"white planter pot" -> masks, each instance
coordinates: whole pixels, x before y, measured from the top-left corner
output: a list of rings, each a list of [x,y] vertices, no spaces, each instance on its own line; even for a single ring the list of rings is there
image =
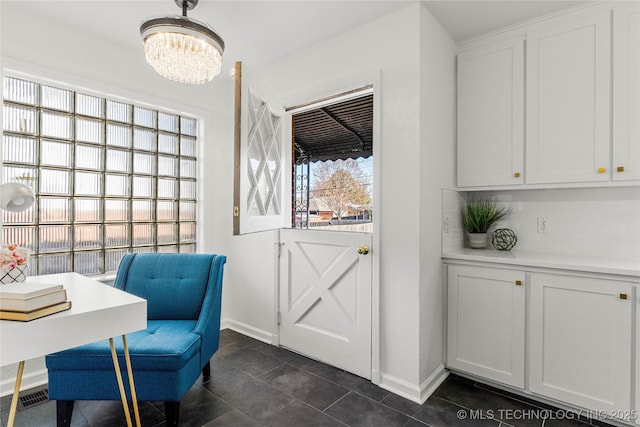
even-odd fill
[[[472,248],[479,249],[486,248],[487,246],[487,233],[467,233],[469,242],[469,246]]]
[[[7,271],[0,269],[0,284],[7,284],[17,282],[24,282],[26,279],[26,271],[29,265],[23,264],[15,267]]]

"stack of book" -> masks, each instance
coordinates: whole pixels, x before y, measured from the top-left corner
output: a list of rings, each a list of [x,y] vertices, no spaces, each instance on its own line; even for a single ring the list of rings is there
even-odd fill
[[[13,283],[0,286],[0,320],[7,320],[28,321],[53,314],[61,311],[68,310],[71,306],[71,301],[68,301],[66,291],[62,284],[49,284],[30,282],[27,281],[22,283]]]

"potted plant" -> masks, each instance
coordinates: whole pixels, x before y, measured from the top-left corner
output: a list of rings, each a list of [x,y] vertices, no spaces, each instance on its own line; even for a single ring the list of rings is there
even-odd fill
[[[469,237],[469,244],[471,248],[485,248],[487,245],[487,233],[491,226],[507,216],[511,213],[511,209],[506,207],[498,207],[494,201],[486,200],[469,201],[463,213],[463,226]]]

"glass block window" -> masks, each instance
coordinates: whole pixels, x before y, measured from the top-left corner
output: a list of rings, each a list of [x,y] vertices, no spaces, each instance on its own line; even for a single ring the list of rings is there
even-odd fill
[[[196,119],[160,109],[88,94],[5,75],[3,79],[3,182],[20,181],[33,187],[37,198],[34,207],[24,212],[14,213],[3,211],[3,243],[19,243],[34,252],[29,267],[29,274],[49,274],[73,271],[87,275],[114,273],[125,253],[170,252],[197,252],[196,198],[198,158],[198,124]]]

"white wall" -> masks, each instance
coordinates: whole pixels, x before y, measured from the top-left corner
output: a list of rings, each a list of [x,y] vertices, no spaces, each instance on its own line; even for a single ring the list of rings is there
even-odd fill
[[[378,193],[376,220],[379,224],[378,246],[374,247],[379,259],[380,385],[416,400],[420,399],[424,380],[442,366],[442,308],[440,253],[440,190],[442,185],[452,186],[454,114],[454,62],[455,46],[425,8],[416,4],[405,9],[259,69],[262,81],[281,97],[285,105],[294,105],[348,89],[344,82],[362,83],[366,76],[380,73],[379,96],[374,100],[381,104],[381,132],[378,144],[374,146],[374,178]]]
[[[418,345],[419,222],[417,213],[419,209],[418,191],[419,173],[419,58],[418,49],[419,25],[417,5],[331,39],[257,70],[263,83],[279,96],[285,106],[295,105],[361,85],[374,76],[380,75],[379,96],[373,101],[380,103],[382,124],[379,144],[374,146],[374,179],[378,194],[375,216],[379,226],[379,245],[372,248],[379,260],[380,306],[380,371],[392,378],[398,378],[414,385],[418,383],[419,350]]]
[[[639,263],[640,259],[640,187],[623,187],[619,188],[565,189],[486,192],[474,192],[466,194],[466,197],[492,197],[502,205],[512,207],[512,214],[497,226],[503,228],[512,228],[516,233],[518,240],[514,250],[589,256]],[[537,217],[547,217],[548,232],[540,234],[537,230]]]
[[[419,375],[422,399],[426,398],[445,375],[443,363],[444,344],[443,323],[443,306],[444,302],[442,269],[440,257],[441,247],[441,235],[442,189],[453,186],[455,147],[454,141],[455,129],[455,65],[456,47],[448,35],[424,6],[420,10],[420,71],[421,77],[420,94],[421,100],[420,123],[420,208],[419,212],[420,224],[420,315],[419,327],[420,355]]]
[[[443,217],[449,218],[449,232],[442,231],[442,252],[454,251],[461,248],[466,244],[462,222],[461,212],[467,200],[482,199],[494,199],[500,206],[509,207],[512,211],[508,217],[492,227],[491,231],[496,228],[509,228],[515,231],[518,241],[513,251],[523,251],[591,257],[640,264],[640,188],[636,187],[594,188],[457,192],[453,190],[443,190]],[[537,225],[539,216],[547,219],[547,233],[538,233]]]
[[[466,202],[463,194],[451,189],[443,189],[442,194],[442,253],[463,249],[465,234],[462,222],[462,211]]]
[[[379,264],[380,302],[379,359],[382,385],[413,399],[421,398],[421,384],[441,363],[442,325],[439,262],[440,186],[450,181],[453,161],[453,50],[452,43],[425,9],[417,4],[258,70],[264,82],[288,105],[338,92],[364,80],[378,82],[381,121],[379,143],[375,148],[375,183],[379,200],[375,219],[379,222],[378,246],[374,248]],[[276,231],[232,237],[233,139],[233,88],[229,78],[219,78],[211,84],[195,87],[177,84],[157,76],[145,62],[141,51],[83,34],[74,29],[22,11],[17,3],[2,3],[2,66],[147,103],[151,103],[198,115],[204,125],[199,222],[202,251],[223,253],[229,257],[225,271],[223,322],[269,342],[276,335],[273,243],[276,239]]]

